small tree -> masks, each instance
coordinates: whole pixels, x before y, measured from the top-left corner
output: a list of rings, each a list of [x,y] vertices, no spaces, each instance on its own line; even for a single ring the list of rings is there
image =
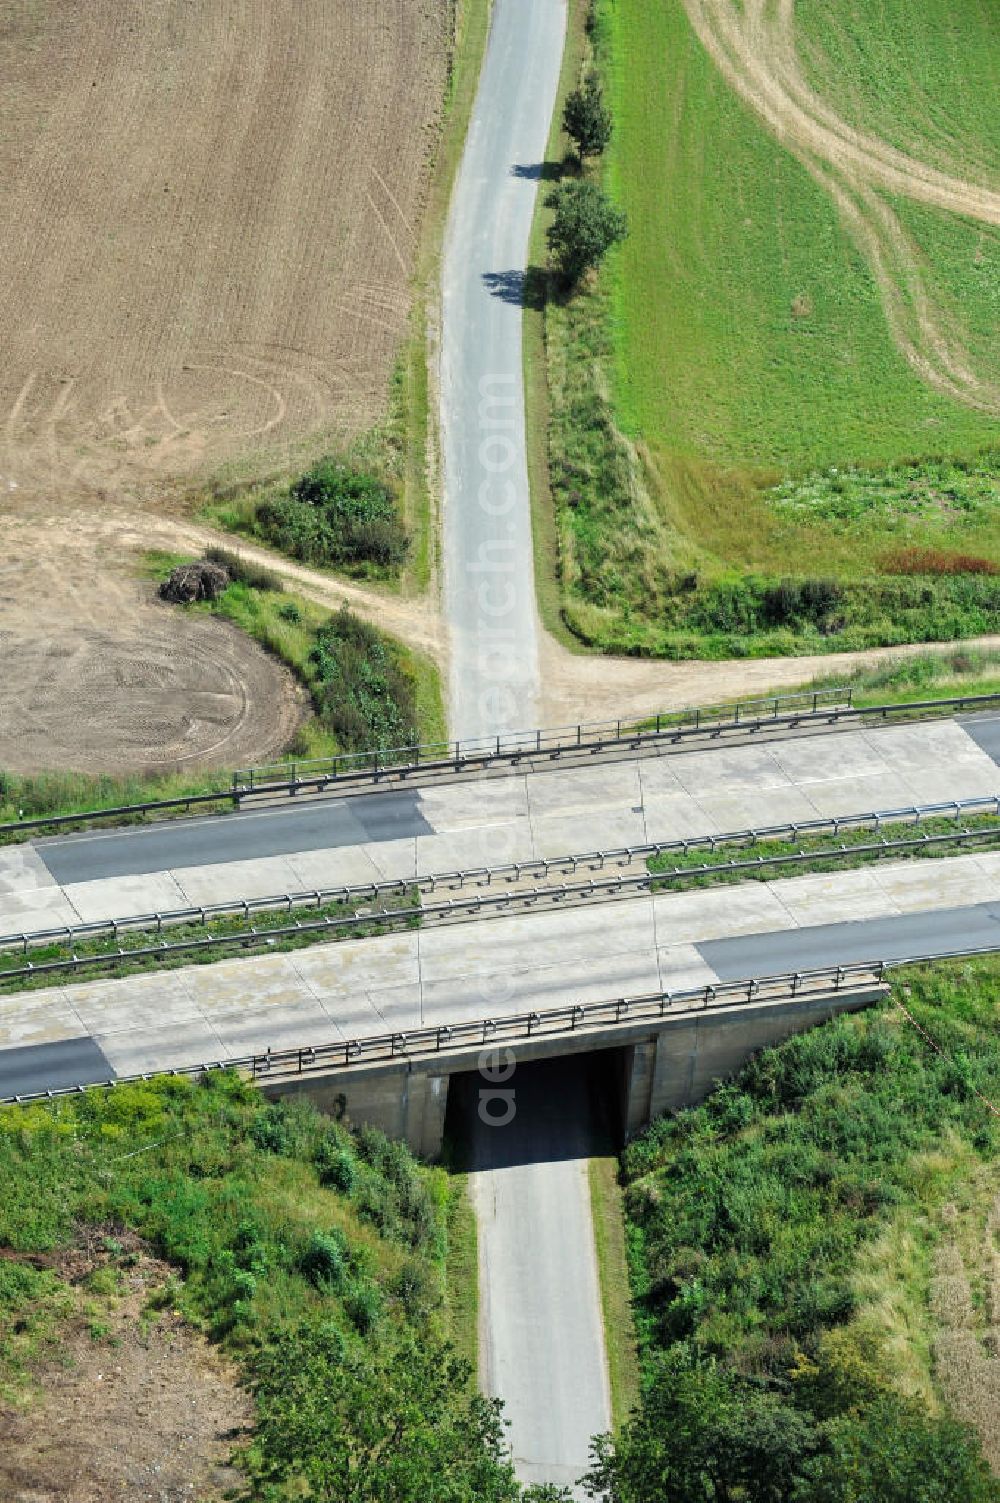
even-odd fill
[[[566,100],[563,117],[563,127],[574,143],[581,161],[586,157],[599,155],[606,148],[612,132],[612,115],[604,103],[601,85],[593,74],[585,82],[583,86],[572,91]]]
[[[563,277],[571,286],[577,283],[586,271],[599,264],[609,249],[627,236],[627,221],[624,212],[618,210],[599,186],[585,181],[569,181],[561,184],[547,197],[546,203],[555,210],[555,216],[547,231],[547,239],[551,255]]]

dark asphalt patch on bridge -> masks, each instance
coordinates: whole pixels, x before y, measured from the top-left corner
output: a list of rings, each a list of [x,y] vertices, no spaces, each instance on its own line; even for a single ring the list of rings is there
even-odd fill
[[[98,879],[154,873],[168,870],[411,838],[436,833],[422,812],[418,790],[353,796],[343,801],[315,801],[287,807],[252,810],[228,816],[168,822],[97,835],[91,834],[38,843],[35,849],[54,879],[62,885]]]
[[[0,1098],[102,1083],[116,1078],[115,1071],[96,1042],[89,1036],[51,1043],[0,1049]]]
[[[1000,901],[959,908],[937,910],[880,919],[836,923],[709,941],[696,946],[700,955],[723,982],[857,962],[929,957],[950,950],[992,948],[1000,950]]]
[[[1000,716],[980,716],[960,720],[963,729],[979,748],[989,756],[1000,768]]]

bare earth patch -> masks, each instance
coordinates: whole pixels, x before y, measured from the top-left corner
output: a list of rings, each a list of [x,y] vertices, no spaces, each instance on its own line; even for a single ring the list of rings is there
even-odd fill
[[[0,1405],[0,1497],[11,1503],[212,1503],[240,1481],[229,1460],[235,1441],[252,1420],[250,1401],[213,1349],[169,1311],[142,1320],[140,1316],[151,1292],[163,1283],[170,1270],[158,1261],[141,1254],[133,1266],[123,1271],[124,1285],[105,1318],[108,1331],[96,1341],[82,1319],[68,1327],[59,1358],[37,1373],[36,1397],[23,1409]],[[58,1272],[74,1283],[96,1264],[89,1258],[73,1255],[55,1265]]]
[[[164,0],[156,5],[124,6],[116,0],[0,0],[0,76],[5,81],[0,178],[0,564],[0,766],[106,768],[263,760],[277,751],[290,689],[253,646],[237,652],[230,633],[210,622],[191,633],[137,599],[127,535],[137,527],[143,545],[186,490],[220,472],[275,473],[367,428],[383,414],[389,375],[407,320],[417,234],[444,90],[449,6],[398,0],[346,4],[320,0]],[[65,745],[73,723],[86,729],[81,756],[67,762]],[[84,671],[85,687],[67,699],[76,666]],[[105,524],[125,514],[132,520],[123,531]]]

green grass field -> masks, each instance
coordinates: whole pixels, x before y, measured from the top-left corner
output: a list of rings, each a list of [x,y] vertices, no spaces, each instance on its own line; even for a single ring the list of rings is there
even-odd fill
[[[974,634],[1000,619],[1000,595],[990,588],[976,602],[929,563],[925,583],[937,598],[905,602],[894,585],[893,551],[913,546],[1000,562],[1000,394],[974,406],[919,375],[894,339],[870,259],[846,230],[831,195],[740,99],[694,33],[681,0],[595,0],[592,44],[615,117],[615,133],[602,172],[629,219],[631,235],[587,294],[546,311],[549,470],[558,532],[563,617],[580,639],[602,648],[677,656],[712,656],[822,650]],[[874,7],[859,0],[808,0],[795,8],[795,47],[805,79],[838,115],[944,172],[996,189],[1000,40],[984,0],[924,0],[915,18],[901,0]],[[911,332],[921,297],[984,391],[1000,390],[1000,237],[995,228],[889,192],[880,194],[917,269],[912,284],[889,256],[904,330]],[[827,575],[845,581],[851,601],[821,622],[800,614],[779,625],[751,614],[736,622],[689,599],[750,570],[762,578]]]

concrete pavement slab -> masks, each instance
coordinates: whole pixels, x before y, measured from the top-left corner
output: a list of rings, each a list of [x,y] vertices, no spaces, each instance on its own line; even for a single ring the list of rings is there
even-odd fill
[[[264,1008],[278,1008],[312,998],[295,965],[295,952],[274,954],[258,954],[250,963],[245,959],[231,959],[202,967],[192,975],[191,985],[201,1011],[214,1022],[231,1013]]]
[[[200,1015],[201,1007],[199,993],[202,975],[212,969],[207,967],[138,975],[117,980],[86,983],[69,989],[73,1008],[88,1031],[93,1034],[124,1027],[150,1027],[184,1022]]]
[[[0,1045],[12,1047],[29,1046],[66,1039],[86,1036],[87,1031],[72,1007],[65,1002],[58,993],[41,991],[0,999]]]
[[[101,879],[68,885],[63,890],[84,923],[164,912],[189,906],[188,898],[169,872]]]
[[[781,901],[797,924],[803,925],[864,919],[879,913],[893,913],[899,911],[888,899],[878,880],[877,869],[856,869],[844,871],[832,871],[783,879],[780,883]]]
[[[80,923],[80,918],[75,909],[58,888],[29,889],[23,894],[7,894],[0,898],[0,934],[7,935],[42,931],[65,925],[73,926]]]
[[[647,843],[695,838],[703,835],[720,833],[722,828],[712,814],[690,795],[682,794],[675,797],[647,797],[644,809],[644,817]],[[746,824],[739,824],[734,828],[746,828]]]
[[[697,889],[681,893],[660,893],[653,896],[658,948],[679,943],[697,943],[710,939],[789,928],[792,921],[789,913],[769,883],[749,883],[741,885],[729,885],[719,889]]]
[[[641,803],[641,789],[637,762],[610,762],[587,767],[563,768],[554,767],[533,774],[527,778],[527,792],[530,815],[533,821],[551,815],[588,814],[601,810],[613,810],[637,806]]]
[[[803,790],[788,785],[784,787],[756,792],[747,790],[734,794],[704,794],[699,797],[699,806],[706,817],[706,830],[736,831],[796,822],[806,822],[820,817],[814,802]]]
[[[420,790],[420,808],[429,825],[439,834],[528,818],[529,809],[524,773],[502,777],[481,779],[473,782],[430,787]]]
[[[448,976],[508,975],[527,966],[582,963],[600,967],[609,956],[629,952],[650,952],[654,944],[652,902],[648,896],[585,908],[554,909],[547,906],[538,912],[420,931],[420,964],[424,985]]]
[[[372,988],[365,994],[367,1003],[377,1022],[374,1032],[403,1031],[420,1027],[423,1023],[422,989],[418,984]],[[345,1013],[342,1001],[326,999],[327,1012],[342,1026]]]
[[[849,777],[860,778],[884,772],[887,764],[882,754],[862,731],[849,731],[823,736],[810,736],[778,742],[773,746],[773,755],[787,776],[795,783],[809,783]]]
[[[419,875],[428,875],[530,860],[534,853],[531,825],[526,818],[520,818],[505,825],[493,825],[464,829],[426,837],[417,844],[417,861]]]
[[[23,893],[35,889],[55,886],[56,882],[34,847],[26,844],[0,848],[0,902],[6,893]]]
[[[194,1065],[224,1062],[233,1056],[210,1025],[196,1018],[183,1025],[109,1032],[98,1036],[96,1041],[118,1075],[123,1075],[162,1071]]]
[[[629,810],[610,813],[602,809],[590,813],[536,818],[533,822],[533,854],[537,859],[594,851],[609,850],[642,845],[648,841],[645,815]]]
[[[906,770],[902,775],[914,803],[939,803],[949,799],[980,798],[992,798],[1000,795],[1000,770],[986,763],[980,764],[969,761],[957,761],[934,771],[923,771],[913,768]]]
[[[808,795],[820,817],[827,817],[908,808],[918,801],[905,780],[896,774],[885,770],[878,770],[863,776],[847,775],[842,778],[811,782],[807,785]]]
[[[527,962],[505,974],[497,973],[492,979],[458,975],[442,977],[435,981],[425,980],[423,987],[424,1017],[430,1023],[472,1022],[484,1018],[606,1000],[611,997],[659,991],[659,972],[654,951],[649,949],[639,952],[620,952],[598,967],[592,962],[577,957],[565,964]]]
[[[698,799],[705,794],[729,793],[741,788],[756,789],[788,787],[790,777],[772,750],[759,746],[747,745],[726,747],[722,746],[708,750],[685,753],[676,758],[675,773],[684,788]]]
[[[213,1026],[224,1048],[234,1057],[318,1045],[335,1041],[336,1033],[327,1012],[318,1004],[309,1005],[301,1000],[297,1005],[251,1008],[246,1011],[217,1014],[213,1017]]]
[[[922,911],[987,902],[998,896],[994,877],[982,870],[974,857],[956,857],[948,859],[923,859],[877,868],[876,873],[879,885],[888,900],[900,911]]]
[[[658,758],[638,762],[640,786],[644,802],[654,798],[659,799],[667,799],[677,797],[689,797],[686,789],[677,775],[676,768],[679,758],[662,756]]]
[[[686,990],[718,981],[716,973],[705,961],[696,947],[692,945],[677,944],[661,947],[657,952],[657,963],[659,979],[659,990],[668,991]]]
[[[910,770],[937,772],[961,761],[985,767],[991,760],[966,733],[963,727],[951,720],[897,726],[884,730],[876,729],[866,733],[867,740],[887,765],[905,773]]]
[[[366,990],[373,986],[413,985],[419,983],[418,960],[418,930],[318,946],[293,952],[294,969],[314,994],[325,1002],[332,996],[340,996],[353,990]]]
[[[176,869],[171,873],[188,903],[196,905],[224,902],[243,897],[252,898],[295,891],[301,888],[301,881],[289,860],[281,855],[250,860]]]
[[[415,838],[368,843],[360,848],[371,861],[382,879],[403,878],[411,880],[415,877],[417,869],[417,842]]]
[[[298,889],[309,890],[358,885],[383,880],[383,874],[362,845],[298,853],[288,856],[288,863],[297,880]]]
[[[981,751],[982,751],[1000,768],[1000,714],[975,715],[961,718],[959,722],[963,731]]]

